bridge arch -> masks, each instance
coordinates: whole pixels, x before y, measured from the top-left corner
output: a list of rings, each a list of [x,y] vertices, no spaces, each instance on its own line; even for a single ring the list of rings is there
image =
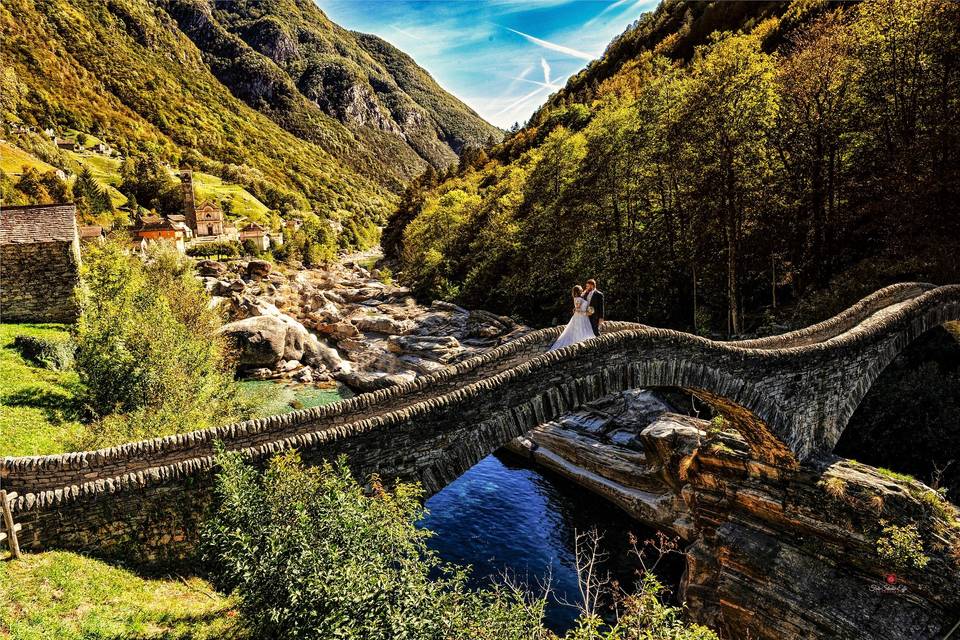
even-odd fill
[[[21,493],[14,508],[33,546],[85,549],[105,531],[120,544],[138,544],[139,537],[166,532],[188,541],[195,532],[208,494],[214,464],[213,443],[217,440],[257,461],[296,447],[307,462],[347,454],[358,472],[423,481],[428,491],[437,491],[491,451],[533,427],[610,393],[638,387],[676,387],[691,390],[719,407],[744,436],[756,456],[791,466],[832,450],[855,409],[881,371],[916,337],[933,327],[960,319],[960,287],[907,284],[881,290],[830,320],[797,332],[752,341],[718,342],[680,332],[627,323],[607,323],[607,333],[596,339],[546,353],[561,329],[540,330],[474,358],[415,381],[318,408],[89,452],[2,459],[0,472],[5,488]],[[170,514],[170,495],[185,496],[189,510]],[[84,525],[64,528],[72,517]]]

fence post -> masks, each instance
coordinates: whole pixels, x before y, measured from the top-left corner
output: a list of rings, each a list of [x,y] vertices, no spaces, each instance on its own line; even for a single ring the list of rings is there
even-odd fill
[[[17,536],[20,526],[14,523],[10,506],[11,501],[17,497],[16,493],[9,494],[4,490],[0,490],[0,508],[2,508],[6,536],[11,556],[15,559],[21,559],[21,554]]]

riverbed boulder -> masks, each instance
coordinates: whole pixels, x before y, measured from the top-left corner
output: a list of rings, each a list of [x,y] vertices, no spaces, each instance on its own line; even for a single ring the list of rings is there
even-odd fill
[[[451,336],[390,336],[387,343],[389,351],[401,355],[412,355],[446,364],[455,361],[466,352],[457,339]]]
[[[353,317],[349,320],[361,331],[367,331],[392,335],[401,335],[410,331],[414,327],[412,322],[401,320],[397,320],[389,316],[377,313],[379,314],[361,314]]]
[[[248,279],[252,280],[259,281],[267,277],[271,273],[272,267],[271,263],[264,260],[252,260],[247,264],[246,273]]]
[[[222,263],[212,260],[201,260],[196,265],[196,270],[200,276],[213,277],[215,278],[224,275],[227,271],[227,267]]]
[[[259,367],[275,368],[283,358],[286,350],[287,324],[275,316],[255,316],[225,324],[220,330],[234,345],[238,353],[238,364],[242,367]]]
[[[358,328],[353,324],[347,321],[340,321],[336,322],[319,322],[314,325],[314,329],[319,333],[336,341],[348,339],[359,338],[361,334]]]

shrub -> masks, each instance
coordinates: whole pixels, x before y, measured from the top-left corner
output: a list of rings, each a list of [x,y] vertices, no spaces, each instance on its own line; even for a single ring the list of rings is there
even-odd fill
[[[534,597],[511,584],[478,590],[466,587],[467,571],[441,561],[424,543],[432,533],[414,526],[424,513],[419,487],[401,483],[388,492],[374,475],[365,490],[352,477],[343,458],[334,463],[306,469],[294,451],[273,458],[262,475],[235,453],[224,453],[218,452],[215,507],[201,534],[201,554],[220,586],[239,596],[239,608],[255,637],[282,639],[301,638],[456,640],[557,640],[542,624],[545,597]],[[706,627],[684,624],[681,608],[662,604],[663,587],[651,574],[645,573],[637,594],[617,599],[617,621],[606,623],[584,605],[578,626],[567,634],[567,640],[718,640]],[[586,582],[597,590],[603,584],[588,577]]]
[[[45,368],[56,370],[67,370],[73,366],[76,345],[70,338],[57,339],[35,336],[19,335],[14,338],[13,346],[25,359]]]
[[[466,588],[466,572],[440,561],[424,542],[430,533],[414,526],[423,513],[420,489],[403,483],[387,492],[375,477],[370,479],[371,491],[366,491],[352,478],[344,461],[306,469],[294,452],[273,458],[262,476],[236,454],[220,454],[216,492],[218,506],[202,533],[202,553],[222,588],[231,589],[241,598],[239,608],[256,636],[275,638],[337,638],[361,640],[483,638],[548,638],[540,624],[544,599],[526,599],[517,589],[499,588],[477,591]]]
[[[216,241],[194,245],[186,249],[187,255],[193,257],[215,258],[219,260],[223,258],[234,257],[240,255],[241,248],[238,242],[222,241]]]
[[[911,524],[906,526],[888,525],[883,527],[882,534],[877,541],[877,552],[882,559],[890,563],[898,569],[914,568],[921,569],[927,565],[929,559],[924,553],[922,541],[916,525]]]
[[[237,418],[240,405],[227,360],[225,344],[218,332],[222,320],[216,311],[208,308],[208,298],[201,283],[193,276],[190,262],[163,244],[151,248],[148,263],[126,253],[121,242],[109,241],[103,245],[89,247],[81,271],[82,283],[78,290],[81,312],[76,328],[77,343],[76,368],[87,389],[85,400],[95,417],[101,420],[100,428],[91,430],[90,441],[76,444],[92,446],[213,426]]]

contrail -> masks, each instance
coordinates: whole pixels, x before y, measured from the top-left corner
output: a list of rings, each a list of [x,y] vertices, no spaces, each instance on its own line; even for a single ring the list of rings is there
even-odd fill
[[[572,57],[579,58],[584,60],[591,61],[598,56],[568,47],[547,41],[516,30],[508,27],[506,27],[507,30],[521,36],[531,42],[547,49],[563,53]]]

